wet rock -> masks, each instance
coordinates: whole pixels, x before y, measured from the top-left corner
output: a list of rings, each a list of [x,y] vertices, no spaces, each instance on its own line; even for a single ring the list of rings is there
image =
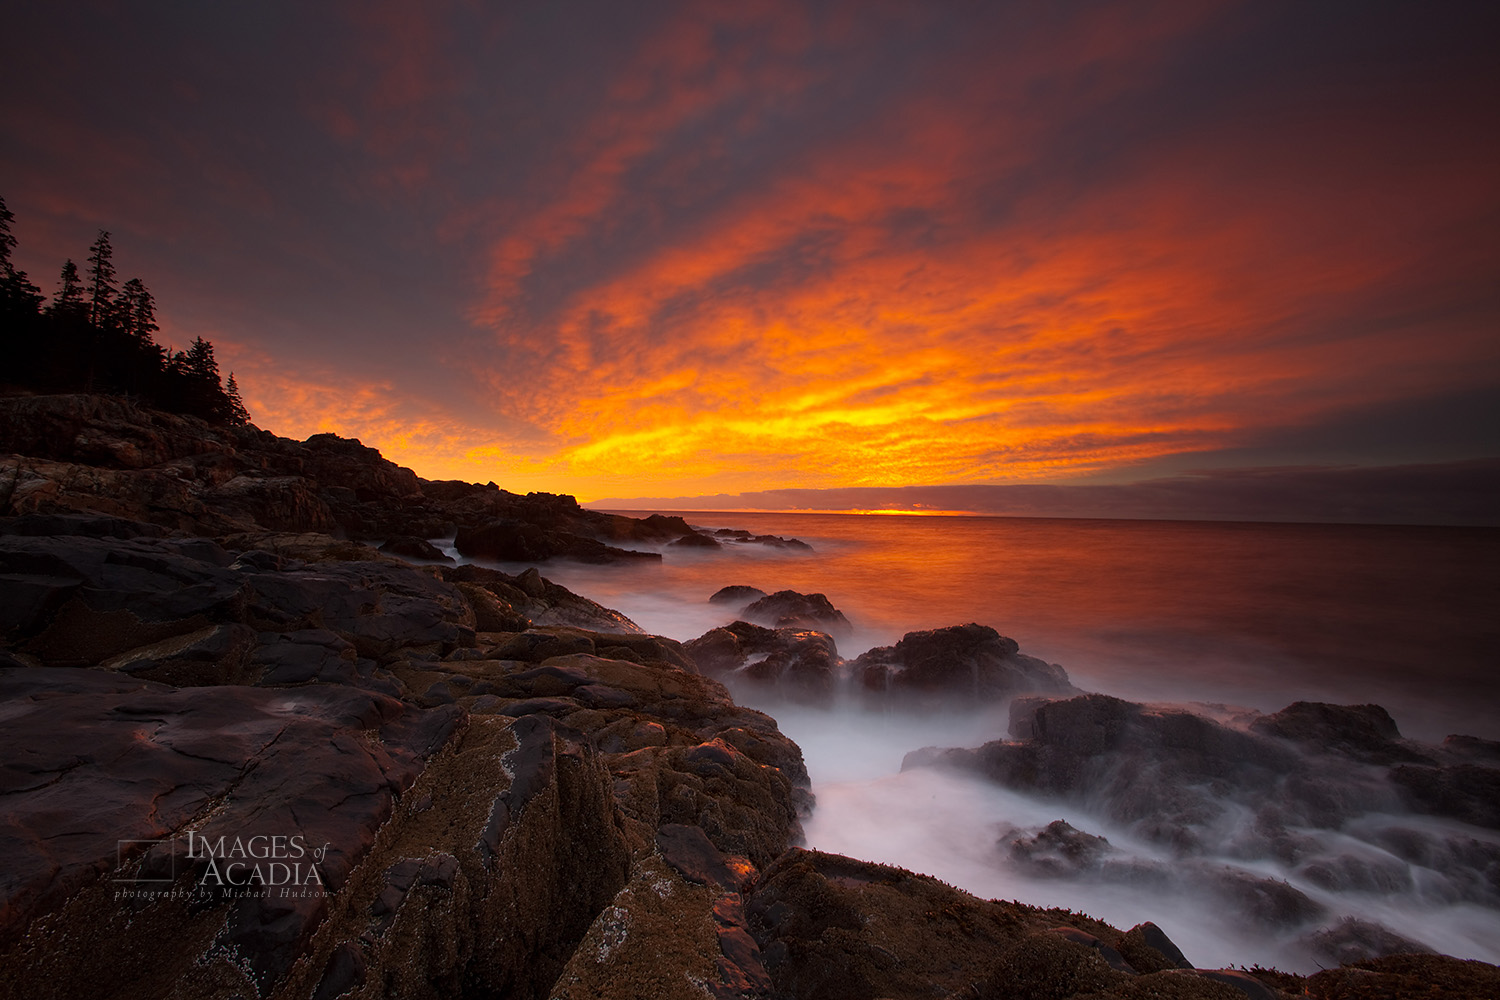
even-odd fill
[[[229,686],[179,690],[103,672],[41,669],[0,675],[0,697],[12,713],[2,737],[5,747],[7,804],[2,840],[12,875],[5,883],[3,935],[15,934],[30,916],[65,898],[115,862],[120,841],[149,842],[192,828],[200,838],[301,835],[309,843],[330,844],[321,872],[335,889],[368,846],[398,796],[420,772],[422,758],[451,736],[460,719],[450,711],[431,718],[385,697],[349,688],[318,686],[301,688],[294,699],[279,691]],[[150,849],[146,866],[182,870],[187,846],[180,840]],[[352,734],[369,727],[381,733],[378,744],[361,740]],[[58,816],[66,816],[70,837],[54,837]]]
[[[412,536],[396,536],[386,540],[379,548],[380,551],[407,558],[453,565],[454,560],[441,551],[428,540]]]
[[[99,538],[165,538],[169,532],[161,526],[133,520],[88,512],[65,514],[28,514],[20,516],[0,518],[0,536],[10,534],[36,537],[77,536]]]
[[[148,644],[112,657],[99,664],[104,668],[180,687],[206,685],[255,683],[262,671],[251,664],[252,655],[260,641],[255,630],[237,623],[207,626],[197,631]]]
[[[1177,946],[1155,923],[1148,921],[1137,925],[1126,932],[1119,946],[1122,954],[1137,970],[1147,973],[1173,969],[1193,969],[1192,965]]]
[[[788,628],[846,635],[851,629],[848,619],[822,594],[803,594],[785,589],[758,599],[743,608],[740,613],[746,620],[779,629]]]
[[[688,881],[701,885],[712,884],[727,890],[736,891],[740,888],[740,880],[727,866],[723,856],[699,827],[668,823],[657,828],[656,845],[663,859]]]
[[[1007,845],[1011,859],[1036,874],[1074,876],[1098,867],[1100,860],[1115,851],[1106,838],[1085,833],[1078,830],[1063,820],[1056,820],[1030,836],[1024,831],[1012,830],[1000,839]]]
[[[1383,893],[1398,893],[1412,889],[1412,880],[1408,865],[1388,856],[1347,854],[1319,855],[1303,863],[1297,871],[1300,877],[1323,889],[1340,892],[1349,891]]]
[[[1181,974],[1213,983],[1222,984],[1233,989],[1236,995],[1253,1000],[1279,1000],[1277,992],[1248,973],[1232,969],[1218,969],[1214,970],[1191,970]]]
[[[1305,946],[1321,962],[1330,962],[1341,965],[1398,954],[1434,954],[1433,949],[1396,933],[1380,924],[1354,918],[1345,918],[1337,924],[1310,934],[1302,939]]]
[[[757,600],[767,596],[766,592],[754,587],[739,585],[723,587],[708,598],[710,604],[730,604],[740,607],[744,607]]]
[[[1128,973],[1113,969],[1095,949],[1049,930],[1030,934],[1008,947],[994,963],[989,973],[974,989],[975,995],[986,1000],[1022,996],[1039,1000],[1059,1000],[1079,994],[1107,994],[1128,977]]]
[[[834,638],[821,632],[790,629],[773,629],[738,621],[686,643],[683,649],[704,673],[721,677],[734,677],[770,685],[784,685],[790,694],[827,698],[832,694],[838,679],[839,658]]]
[[[204,501],[217,510],[230,513],[274,531],[330,531],[337,528],[337,523],[331,510],[306,479],[294,476],[261,476],[239,475],[204,494]]]
[[[927,750],[909,755],[904,767],[947,765],[973,770],[1009,787],[1071,797],[1111,820],[1129,826],[1138,834],[1191,857],[1230,840],[1237,857],[1273,857],[1291,845],[1286,827],[1336,827],[1359,814],[1391,808],[1395,799],[1384,776],[1362,764],[1325,769],[1279,740],[1236,729],[1181,709],[1142,706],[1102,695],[1018,702],[1028,739],[992,742],[973,750]],[[1235,808],[1269,811],[1252,826],[1230,822]]]
[[[495,594],[492,590],[475,584],[459,583],[458,588],[473,609],[476,632],[522,632],[529,629],[533,623],[511,603]]]
[[[735,544],[757,544],[771,547],[807,551],[812,551],[813,547],[802,540],[766,534],[754,534],[746,530],[724,528],[713,531],[713,536],[722,541]]]
[[[226,568],[233,558],[210,541],[139,538],[37,537],[0,535],[0,624],[8,641],[50,663],[85,666],[143,645],[198,630],[216,621],[235,620],[244,606],[243,580]]]
[[[1256,719],[1251,725],[1252,731],[1310,746],[1317,751],[1338,753],[1373,763],[1417,762],[1429,764],[1430,758],[1403,744],[1395,722],[1383,708],[1377,705],[1347,706],[1313,702],[1296,702],[1276,713]]]
[[[710,536],[695,531],[691,531],[668,543],[672,547],[715,549],[720,548],[720,543]]]
[[[1454,757],[1483,762],[1500,762],[1500,741],[1486,740],[1471,736],[1461,735],[1448,735],[1442,743],[1442,749]]]
[[[534,568],[515,576],[472,564],[442,570],[443,578],[452,583],[478,586],[491,592],[504,608],[538,626],[568,626],[614,633],[642,635],[642,630],[625,616],[543,578]]]
[[[1070,692],[1074,690],[1062,668],[1019,653],[1018,644],[985,625],[971,624],[906,634],[895,646],[873,648],[851,662],[851,669],[867,688],[880,690],[885,688],[997,700],[1024,692]]]
[[[1466,763],[1442,767],[1431,767],[1416,765],[1400,765],[1390,771],[1391,780],[1401,789],[1409,803],[1420,811],[1456,819],[1491,829],[1500,829],[1500,767]]]
[[[1305,988],[1308,996],[1357,1000],[1439,996],[1447,1000],[1483,1000],[1500,995],[1500,968],[1477,961],[1466,961],[1442,955],[1417,955],[1392,956],[1362,961],[1342,968],[1325,970],[1307,978]]]
[[[1286,882],[1257,875],[1241,869],[1226,866],[1216,869],[1203,867],[1200,879],[1237,911],[1249,919],[1268,928],[1280,929],[1301,926],[1326,917],[1326,908]]]
[[[634,560],[660,560],[660,554],[615,548],[592,538],[560,530],[551,530],[533,523],[514,519],[496,519],[477,526],[460,526],[455,538],[455,548],[467,557],[481,557],[513,562],[543,562],[556,558],[565,558],[588,563],[605,563]]]
[[[1094,951],[1111,969],[1133,975],[1137,973],[1118,951],[1094,935],[1076,928],[1064,926],[1052,928],[1047,932]]]

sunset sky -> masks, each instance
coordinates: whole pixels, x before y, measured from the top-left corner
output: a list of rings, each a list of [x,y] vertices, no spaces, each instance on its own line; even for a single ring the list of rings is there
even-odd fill
[[[260,426],[294,438],[325,430],[359,438],[427,478],[457,478],[600,499],[877,486],[1128,482],[1204,470],[1451,463],[1500,454],[1500,28],[1493,3],[1289,0],[1092,3],[856,3],[15,4],[8,7],[0,75],[0,193],[16,216],[17,262],[50,294],[64,257],[82,261],[98,228],[111,230],[121,279],[139,275],[159,299],[165,343],[211,339]]]

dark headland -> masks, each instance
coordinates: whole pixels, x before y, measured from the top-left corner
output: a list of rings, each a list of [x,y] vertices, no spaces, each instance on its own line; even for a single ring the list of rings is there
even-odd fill
[[[569,496],[513,495],[496,487],[423,480],[355,441],[324,434],[296,443],[243,424],[162,412],[111,395],[65,394],[0,397],[0,761],[0,995],[11,997],[1142,997],[1500,996],[1500,969],[1432,954],[1395,954],[1300,977],[1273,971],[1196,971],[1153,924],[1122,930],[1073,912],[979,899],[921,874],[798,848],[801,821],[814,806],[800,752],[767,715],[738,706],[711,673],[776,661],[817,686],[833,667],[850,668],[797,615],[838,613],[812,603],[761,626],[740,623],[683,647],[545,579],[450,563],[425,540],[460,535],[473,552],[520,560],[642,558],[620,550],[666,546],[693,531],[676,518],[633,519],[582,510]],[[1075,697],[1063,676],[987,629],[942,635],[922,634],[853,663],[873,690],[904,674],[918,687],[942,685],[944,655],[978,656],[995,684],[1053,690],[1026,709],[1046,732],[956,755],[949,763],[1048,787],[1075,779],[1091,754],[1137,761],[1191,735],[1118,703]],[[1230,758],[1254,749],[1273,770],[1285,741],[1344,738],[1349,753],[1417,769],[1433,811],[1478,810],[1470,819],[1494,827],[1494,761],[1419,760],[1375,718],[1301,712],[1232,747],[1217,733],[1197,734]],[[1218,767],[1212,753],[1196,752],[1196,767]]]

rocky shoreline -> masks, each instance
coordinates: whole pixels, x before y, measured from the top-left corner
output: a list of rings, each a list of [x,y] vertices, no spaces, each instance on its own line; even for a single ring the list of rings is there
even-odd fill
[[[584,510],[570,498],[419,478],[357,442],[322,434],[301,442],[144,409],[119,398],[76,395],[0,398],[0,857],[0,996],[9,997],[919,997],[1347,997],[1500,995],[1500,969],[1432,954],[1392,954],[1302,977],[1266,970],[1196,970],[1153,924],[1122,931],[1077,913],[978,899],[927,876],[798,847],[813,800],[800,750],[766,714],[736,705],[719,677],[785,685],[813,699],[852,679],[871,698],[1044,695],[1016,703],[1018,740],[915,757],[910,766],[962,766],[1013,786],[1087,790],[1118,784],[1122,766],[1160,778],[1119,792],[1137,820],[1202,804],[1151,798],[1187,774],[1216,776],[1233,766],[1306,777],[1281,749],[1299,741],[1390,774],[1428,812],[1495,827],[1494,747],[1462,742],[1436,749],[1406,744],[1372,712],[1291,707],[1246,740],[1073,689],[1062,672],[981,625],[919,633],[846,663],[837,656],[838,612],[801,594],[731,595],[746,617],[687,644],[645,634],[622,615],[528,572],[447,565],[426,539],[452,537],[463,555],[528,562],[654,559],[674,545],[801,544],[742,532],[700,533],[679,518],[634,519]],[[1081,866],[1106,863],[1106,849],[1051,828],[1016,832],[1017,851]],[[1311,780],[1303,809],[1322,803]]]

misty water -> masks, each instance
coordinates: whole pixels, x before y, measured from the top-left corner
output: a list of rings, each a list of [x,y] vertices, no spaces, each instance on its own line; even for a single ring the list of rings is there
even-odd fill
[[[1300,700],[1383,705],[1408,737],[1436,743],[1452,732],[1499,740],[1500,531],[1490,529],[918,516],[689,512],[694,526],[740,528],[803,539],[813,552],[741,544],[708,550],[665,547],[661,564],[596,567],[549,563],[544,575],[630,617],[648,631],[687,641],[733,618],[733,610],[706,600],[726,584],[825,593],[855,627],[838,649],[846,659],[915,630],[979,621],[1019,641],[1022,652],[1062,665],[1076,686],[1143,702],[1196,703],[1195,711],[1235,724]],[[1351,916],[1447,954],[1500,962],[1500,836],[1459,822],[1403,814],[1393,795],[1358,767],[1331,778],[1359,803],[1356,820],[1295,828],[1302,845],[1296,865],[1246,850],[1243,835],[1260,803],[1228,797],[1203,846],[1184,852],[1108,819],[1108,803],[1024,795],[966,774],[924,767],[901,771],[905,753],[925,746],[972,747],[1007,737],[1008,704],[937,714],[798,706],[763,688],[735,686],[736,700],[770,713],[804,751],[818,804],[805,826],[808,846],[921,871],[982,896],[1078,909],[1122,927],[1152,919],[1201,967],[1260,964],[1304,972],[1336,963],[1309,945],[1309,935]],[[1005,845],[1058,819],[1109,841],[1111,862],[1086,874],[1061,877],[1015,863]],[[1212,891],[1229,877],[1290,885],[1327,912],[1294,928],[1243,912]],[[1325,877],[1309,877],[1311,853]]]

